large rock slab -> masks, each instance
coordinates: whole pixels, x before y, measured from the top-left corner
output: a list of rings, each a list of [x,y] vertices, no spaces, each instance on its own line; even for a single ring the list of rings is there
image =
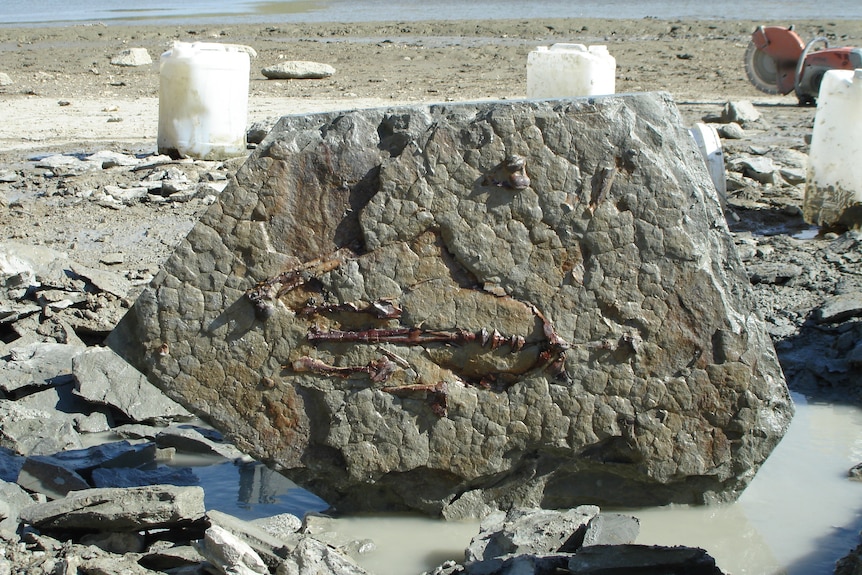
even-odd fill
[[[161,528],[184,527],[202,519],[204,515],[203,489],[197,486],[180,487],[168,485],[155,485],[143,487],[121,488],[96,488],[70,492],[65,498],[24,508],[18,513],[21,521],[43,530],[74,530],[127,532]]]
[[[472,103],[340,112],[282,118],[112,333],[108,343],[181,404],[207,417],[242,449],[270,463],[341,510],[413,510],[456,518],[516,505],[567,508],[586,503],[613,507],[732,500],[747,484],[786,430],[793,408],[772,345],[750,303],[750,285],[729,233],[707,171],[671,99],[663,93],[570,100]]]

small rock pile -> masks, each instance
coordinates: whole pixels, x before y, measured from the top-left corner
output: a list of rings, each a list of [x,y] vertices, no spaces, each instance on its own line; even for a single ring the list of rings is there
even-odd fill
[[[193,198],[204,199],[210,204],[227,184],[227,174],[223,163],[194,160],[175,160],[163,155],[148,155],[140,158],[132,155],[108,151],[100,151],[93,154],[81,156],[62,154],[50,155],[36,160],[33,167],[48,170],[46,176],[57,178],[61,181],[70,176],[80,176],[117,167],[130,168],[129,181],[120,181],[89,189],[73,188],[67,190],[77,196],[91,199],[106,207],[114,207],[140,202],[186,202]]]
[[[722,575],[716,563],[703,549],[684,547],[669,547],[637,545],[632,543],[640,530],[637,518],[618,514],[602,514],[598,507],[586,505],[565,511],[531,510],[515,508],[506,513],[498,512],[492,513],[483,520],[479,533],[471,542],[466,551],[464,565],[448,562],[425,575],[498,575],[520,573],[531,575],[637,573],[684,573],[688,575]]]
[[[56,154],[33,158],[25,164],[0,170],[0,203],[9,210],[3,226],[7,241],[0,242],[0,332],[2,341],[22,344],[27,338],[65,343],[101,342],[158,270],[160,261],[188,230],[197,215],[215,200],[243,158],[222,162],[191,160],[174,161],[166,156],[147,154],[141,156],[104,150],[88,155]],[[32,242],[32,228],[24,224],[33,218],[38,226],[56,226],[63,220],[69,221],[52,242]],[[153,217],[153,210],[171,210],[167,217]]]
[[[204,510],[202,489],[192,486],[157,485],[122,489],[102,488],[77,491],[60,500],[28,506],[20,511],[21,538],[0,530],[0,571],[7,574],[104,573],[152,574],[159,572],[186,575],[218,574],[239,575],[363,575],[368,573],[356,564],[354,556],[374,546],[368,541],[339,542],[332,535],[333,520],[311,513],[302,521],[288,513],[248,522],[221,512]],[[516,572],[536,575],[626,572],[647,566],[656,572],[695,575],[722,575],[712,558],[700,548],[633,545],[639,527],[636,518],[615,514],[602,514],[597,506],[583,506],[565,511],[518,509],[488,515],[466,552],[463,565],[450,560],[425,575],[493,575]]]

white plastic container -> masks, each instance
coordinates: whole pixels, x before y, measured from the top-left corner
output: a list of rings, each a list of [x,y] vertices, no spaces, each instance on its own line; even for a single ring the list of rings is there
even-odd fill
[[[587,46],[580,44],[557,43],[551,46],[540,46],[528,54],[527,69],[527,97],[544,99],[614,94],[615,90],[616,61],[605,45]]]
[[[716,129],[708,124],[697,122],[689,131],[700,151],[708,170],[711,179],[715,187],[722,209],[726,208],[726,172],[722,147],[720,138]]]
[[[193,43],[175,42],[172,49],[162,54],[160,61],[160,73],[158,151],[176,158],[185,157],[216,160],[246,153],[246,140],[250,60],[249,50],[242,46],[197,42]]]
[[[830,70],[824,75],[820,89],[810,148],[803,208],[803,217],[810,224],[829,227],[836,226],[854,228],[862,227],[862,69],[852,70]]]

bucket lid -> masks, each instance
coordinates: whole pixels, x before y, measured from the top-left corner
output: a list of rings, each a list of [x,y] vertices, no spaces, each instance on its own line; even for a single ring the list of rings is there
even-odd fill
[[[206,52],[209,53],[219,52],[228,53],[246,53],[250,58],[254,58],[258,55],[255,50],[249,46],[234,44],[213,43],[205,42],[193,42],[193,43],[178,41],[174,41],[171,49],[162,54],[162,58],[189,58],[193,57],[197,54]]]
[[[555,43],[549,47],[547,46],[538,46],[537,51],[570,52],[578,52],[587,53],[598,55],[605,55],[610,54],[606,45],[590,45],[588,48],[586,45],[577,43]]]
[[[550,50],[555,51],[575,51],[586,52],[587,48],[584,44],[574,43],[556,43],[550,46]]]

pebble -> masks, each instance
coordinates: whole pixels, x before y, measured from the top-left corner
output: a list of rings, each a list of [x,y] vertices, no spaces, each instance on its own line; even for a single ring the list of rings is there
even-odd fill
[[[131,48],[122,51],[110,60],[112,65],[128,67],[134,67],[151,65],[153,62],[148,52],[145,48]]]
[[[726,103],[721,115],[721,119],[723,123],[736,123],[743,127],[756,123],[761,121],[761,115],[750,101],[745,100],[741,101],[730,102]]]
[[[719,135],[723,138],[728,139],[741,139],[745,137],[745,131],[736,121],[723,125],[718,128]]]
[[[269,79],[320,79],[329,77],[335,74],[335,69],[330,65],[321,63],[306,61],[286,61],[262,69],[261,71],[264,76]]]

